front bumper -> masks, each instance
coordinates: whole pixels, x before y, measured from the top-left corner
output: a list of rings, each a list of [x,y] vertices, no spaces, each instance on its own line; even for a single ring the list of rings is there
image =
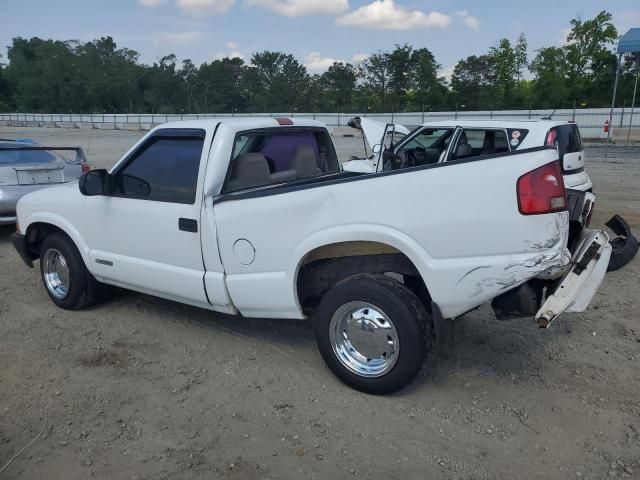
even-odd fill
[[[33,262],[27,246],[26,236],[16,232],[17,233],[12,234],[11,237],[12,242],[16,250],[21,258],[28,267],[33,268]]]

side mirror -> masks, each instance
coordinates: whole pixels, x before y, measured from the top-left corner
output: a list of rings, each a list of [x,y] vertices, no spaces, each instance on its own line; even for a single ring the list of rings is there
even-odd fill
[[[372,147],[372,151],[374,154],[378,154],[381,150],[381,144],[377,144]]]
[[[79,189],[82,195],[88,196],[105,195],[109,193],[108,183],[109,177],[108,171],[104,169],[98,169],[96,170],[92,170],[81,175],[79,179]]]

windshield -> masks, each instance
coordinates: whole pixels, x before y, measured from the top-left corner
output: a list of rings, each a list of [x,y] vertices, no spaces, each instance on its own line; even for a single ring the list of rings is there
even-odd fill
[[[17,164],[35,164],[58,163],[65,162],[64,158],[45,150],[23,150],[16,148],[17,149],[5,150],[0,150],[0,165]]]

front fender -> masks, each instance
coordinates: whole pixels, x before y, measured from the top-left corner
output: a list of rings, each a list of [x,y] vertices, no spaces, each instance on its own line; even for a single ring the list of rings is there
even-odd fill
[[[78,230],[73,225],[68,219],[56,213],[41,211],[31,212],[27,217],[26,220],[22,220],[22,217],[17,217],[21,220],[20,227],[21,231],[28,237],[29,229],[34,225],[40,223],[52,225],[58,228],[71,238],[78,249],[86,265],[89,266],[89,247]]]

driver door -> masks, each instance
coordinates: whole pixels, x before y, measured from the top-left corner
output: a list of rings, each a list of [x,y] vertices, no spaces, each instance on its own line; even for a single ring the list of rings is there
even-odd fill
[[[204,270],[200,239],[201,190],[198,180],[200,165],[207,164],[202,159],[205,131],[196,129],[167,129],[156,131],[111,173],[114,186],[110,195],[86,197],[86,240],[90,246],[91,272],[101,281],[171,299],[198,305],[208,305],[203,282]]]

